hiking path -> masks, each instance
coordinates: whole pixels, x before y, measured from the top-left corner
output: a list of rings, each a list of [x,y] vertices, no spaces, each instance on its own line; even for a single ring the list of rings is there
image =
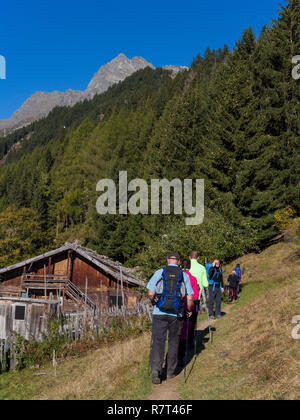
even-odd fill
[[[167,400],[179,400],[179,383],[184,376],[184,368],[175,378],[167,380],[163,380],[161,384],[157,385],[153,385],[153,389],[151,393],[148,397],[148,400],[154,400],[158,401]],[[201,344],[201,347],[205,336],[209,338],[209,329],[208,320],[203,320],[198,322],[195,334],[197,342],[197,350]],[[195,362],[195,358],[200,354],[202,350],[196,352],[196,355],[194,355],[194,349],[189,349],[187,369],[186,367],[187,380]],[[222,309],[222,315],[226,316],[231,309],[232,305],[228,304]],[[210,325],[212,326],[219,320],[210,320]]]

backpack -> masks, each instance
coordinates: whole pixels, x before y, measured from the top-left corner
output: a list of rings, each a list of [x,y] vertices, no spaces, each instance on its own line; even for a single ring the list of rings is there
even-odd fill
[[[211,287],[212,284],[213,288],[213,292],[217,283],[218,284],[220,283],[219,278],[222,273],[222,270],[220,266],[219,269],[219,273],[216,269],[214,272],[212,279],[209,278],[209,271],[212,266],[213,268],[213,264],[211,263],[207,264],[206,265],[206,270],[208,282]]]
[[[228,279],[229,287],[235,289],[237,288],[239,278],[235,275],[231,274],[232,275],[229,275]]]
[[[208,263],[208,265],[207,263],[205,267],[206,267],[207,280],[209,280],[209,272],[210,268],[214,265],[212,263]]]
[[[240,280],[240,274],[241,268],[239,267],[236,267],[235,269],[236,275]]]
[[[166,266],[163,270],[162,277],[158,282],[156,286],[156,290],[157,300],[156,306],[161,310],[165,311],[169,311],[177,313],[181,313],[183,308],[184,298],[186,294],[185,284],[184,283],[183,272],[181,268],[177,266]]]

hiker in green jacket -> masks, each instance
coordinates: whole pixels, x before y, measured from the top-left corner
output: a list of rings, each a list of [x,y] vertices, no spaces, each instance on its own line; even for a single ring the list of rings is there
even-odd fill
[[[189,256],[190,262],[190,266],[189,273],[197,279],[197,281],[199,288],[199,297],[197,301],[195,303],[195,312],[194,310],[195,315],[192,319],[191,322],[192,320],[190,339],[192,341],[194,337],[194,332],[197,320],[198,310],[199,312],[200,299],[202,295],[202,292],[203,288],[207,288],[209,286],[205,267],[201,265],[198,261],[199,259],[198,252],[196,251],[192,251]]]
[[[201,296],[202,290],[203,288],[207,288],[209,284],[208,285],[208,281],[205,267],[198,262],[199,258],[198,253],[197,251],[192,251],[190,254],[189,258],[191,263],[191,266],[189,271],[191,275],[197,278],[197,280],[199,287],[200,291],[199,295]]]

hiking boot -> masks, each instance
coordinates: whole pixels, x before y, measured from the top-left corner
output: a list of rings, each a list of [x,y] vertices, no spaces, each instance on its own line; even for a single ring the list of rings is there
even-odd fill
[[[159,372],[153,372],[152,375],[152,383],[155,384],[160,384],[161,382],[161,380]]]
[[[210,317],[210,319],[215,320],[217,318],[213,315],[208,317]]]
[[[218,319],[222,317],[221,315],[217,315],[216,318]]]

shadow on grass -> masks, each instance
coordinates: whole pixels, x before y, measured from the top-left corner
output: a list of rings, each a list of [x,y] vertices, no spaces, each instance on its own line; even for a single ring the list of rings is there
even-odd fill
[[[194,341],[188,345],[188,348],[184,359],[181,364],[177,365],[176,376],[183,372],[186,366],[186,381],[187,381],[194,367],[196,361],[198,357],[206,348],[206,344],[210,342],[210,334],[213,342],[213,333],[217,331],[216,326],[211,326],[209,331],[209,326],[203,330],[195,330]],[[163,382],[167,377],[167,354],[161,378]],[[226,313],[222,311],[222,316],[226,315]]]
[[[209,331],[209,326],[203,330],[199,330],[195,331],[195,336],[194,343],[190,344],[188,350],[186,361],[186,376],[185,381],[187,381],[190,375],[193,370],[194,366],[199,355],[206,349],[206,345],[210,342],[210,330],[211,330],[211,336],[213,341],[213,333],[216,332],[216,327],[212,326],[211,327]],[[178,373],[182,372],[184,370],[184,366],[182,366]],[[226,315],[223,312],[222,315]]]
[[[186,381],[187,381],[194,367],[196,361],[198,357],[206,348],[206,344],[211,341],[213,343],[213,334],[217,331],[216,327],[211,325],[210,328],[208,327],[203,330],[196,330],[194,336],[194,341],[188,345],[188,348],[184,358],[181,363],[178,364],[176,371],[176,376],[180,374],[186,368]],[[166,380],[167,376],[167,362],[168,354],[166,357],[161,377],[162,381]],[[221,317],[227,316],[227,312],[221,311]]]
[[[188,351],[186,359],[186,375],[185,381],[186,383],[190,375],[193,370],[195,364],[198,357],[206,348],[206,344],[209,342],[213,343],[213,333],[217,331],[216,327],[211,325],[210,328],[208,327],[203,330],[196,330],[193,343],[189,345]],[[227,316],[227,312],[221,311],[221,317]],[[179,369],[178,374],[184,370],[184,366]]]

